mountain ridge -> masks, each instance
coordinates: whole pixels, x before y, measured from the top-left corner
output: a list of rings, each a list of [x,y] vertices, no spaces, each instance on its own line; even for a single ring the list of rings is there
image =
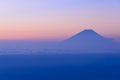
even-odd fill
[[[86,29],[82,31],[69,38],[66,40],[64,41],[67,42],[77,42],[77,43],[81,41],[89,41],[87,42],[94,40],[98,41],[99,40],[107,40],[109,39],[102,36],[93,30],[91,29]]]
[[[111,39],[104,37],[93,30],[91,29],[86,29],[82,31],[67,39],[63,41],[61,45],[61,49],[68,50],[74,50],[82,52],[113,52],[118,51],[120,50],[116,48],[118,48],[117,42],[116,44],[115,41],[112,39]]]

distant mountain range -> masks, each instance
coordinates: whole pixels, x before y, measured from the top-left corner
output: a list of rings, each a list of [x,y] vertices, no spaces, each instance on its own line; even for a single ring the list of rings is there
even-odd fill
[[[60,45],[60,49],[75,51],[82,52],[119,52],[120,50],[118,43],[117,43],[112,39],[106,38],[102,36],[93,30],[91,29],[86,29],[81,32],[73,36],[68,39],[63,41]]]

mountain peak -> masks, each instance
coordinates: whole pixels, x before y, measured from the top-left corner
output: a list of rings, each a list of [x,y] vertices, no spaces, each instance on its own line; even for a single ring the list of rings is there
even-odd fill
[[[100,35],[93,30],[91,29],[86,29],[82,31],[77,34],[82,34],[82,33],[87,34],[91,35],[89,34],[95,34]]]
[[[100,39],[101,37],[101,39],[105,38],[93,30],[91,29],[86,29],[80,32],[68,39],[68,40],[79,41],[80,39],[87,40],[87,41],[93,39]]]
[[[82,52],[108,52],[106,51],[110,52],[109,51],[111,52],[116,50],[119,51],[119,49],[114,49],[119,46],[112,40],[108,38],[106,38],[102,36],[93,30],[91,29],[86,29],[78,33],[73,36],[62,42],[61,47],[62,48],[68,50],[76,50]]]
[[[93,30],[91,29],[86,29],[82,31],[71,37],[63,42],[64,43],[70,45],[68,44],[72,45],[70,44],[75,45],[79,45],[81,46],[84,45],[82,46],[86,45],[87,46],[96,45],[100,44],[98,45],[104,44],[108,42],[108,39],[102,36]]]
[[[95,31],[92,29],[85,29],[82,31]]]

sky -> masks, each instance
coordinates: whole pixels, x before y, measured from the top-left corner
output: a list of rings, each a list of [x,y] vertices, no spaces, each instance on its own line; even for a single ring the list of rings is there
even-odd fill
[[[0,0],[0,40],[22,39],[65,39],[85,29],[93,29],[104,36],[109,37],[113,37],[117,39],[120,39],[120,0]]]

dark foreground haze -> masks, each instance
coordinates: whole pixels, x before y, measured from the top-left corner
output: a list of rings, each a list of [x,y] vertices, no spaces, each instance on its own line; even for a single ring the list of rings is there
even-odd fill
[[[0,80],[120,80],[120,54],[111,54],[105,53],[97,54],[78,54],[75,53],[71,54],[58,54],[40,55],[1,55],[0,58]]]
[[[64,41],[58,42],[41,41],[37,40],[29,41],[0,41],[0,80],[120,80],[120,44],[116,42],[112,39],[106,38],[97,33],[93,30],[89,29],[87,29]]]

